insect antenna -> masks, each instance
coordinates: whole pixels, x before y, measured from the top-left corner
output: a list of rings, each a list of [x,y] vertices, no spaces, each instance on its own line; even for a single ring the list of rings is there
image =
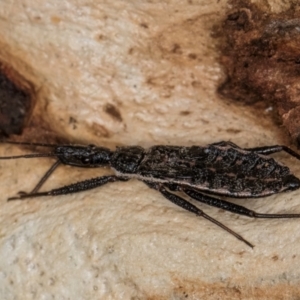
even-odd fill
[[[12,156],[6,156],[0,157],[0,160],[12,159],[27,158],[46,157],[56,157],[60,156],[56,153],[52,152],[47,152],[49,153],[34,153],[22,155]],[[34,146],[48,147],[52,147],[54,148],[58,146],[57,144],[38,143],[25,142],[9,141],[4,140],[0,140],[0,143],[7,144],[23,145]]]
[[[53,152],[48,152],[50,153],[34,153],[22,155],[10,156],[4,156],[0,157],[0,160],[15,159],[24,158],[28,158],[45,157],[55,157],[59,156],[59,155]]]
[[[23,142],[11,141],[4,140],[0,140],[0,143],[7,144],[25,145],[33,146],[50,147],[55,147],[59,146],[58,144],[54,144],[40,143]]]

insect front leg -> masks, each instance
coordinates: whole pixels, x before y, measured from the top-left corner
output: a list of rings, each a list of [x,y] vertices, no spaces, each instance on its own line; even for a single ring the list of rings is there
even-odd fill
[[[53,189],[49,191],[43,192],[26,194],[22,194],[16,197],[14,197],[8,198],[8,201],[13,200],[19,200],[27,198],[31,198],[43,196],[54,196],[63,195],[80,192],[102,186],[103,185],[111,182],[120,181],[124,181],[128,180],[128,179],[114,175],[109,175],[111,176],[103,176],[90,179],[65,186],[61,187],[62,188]]]
[[[186,210],[196,214],[196,215],[204,218],[215,224],[234,236],[238,239],[242,241],[250,247],[253,248],[254,246],[240,235],[235,232],[215,219],[206,214],[201,210],[194,205],[190,203],[186,200],[179,196],[168,191],[166,186],[165,185],[161,183],[157,183],[149,181],[142,181],[146,184],[151,188],[156,190],[160,192],[166,199]]]
[[[45,182],[57,168],[61,163],[59,160],[53,164],[43,176],[32,190],[30,193],[27,193],[22,191],[18,192],[18,194],[23,195],[27,195],[36,193],[42,186]]]

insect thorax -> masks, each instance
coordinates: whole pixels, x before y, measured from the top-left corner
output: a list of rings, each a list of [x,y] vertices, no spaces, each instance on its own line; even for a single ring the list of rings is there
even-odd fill
[[[127,147],[118,147],[111,158],[111,162],[110,160],[111,167],[122,174],[131,174],[135,173],[139,165],[143,158],[146,150],[141,147],[137,146],[129,146]]]

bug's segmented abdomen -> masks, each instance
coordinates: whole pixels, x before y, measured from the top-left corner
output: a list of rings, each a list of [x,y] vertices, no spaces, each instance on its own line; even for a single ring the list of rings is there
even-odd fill
[[[164,180],[192,186],[200,190],[236,197],[257,197],[264,196],[292,189],[298,179],[291,174],[289,168],[276,162],[273,158],[235,147],[224,145],[210,145],[206,147],[193,146],[191,147],[167,146],[155,146],[149,149],[145,154],[144,158],[136,170],[136,173],[144,177],[160,180]]]

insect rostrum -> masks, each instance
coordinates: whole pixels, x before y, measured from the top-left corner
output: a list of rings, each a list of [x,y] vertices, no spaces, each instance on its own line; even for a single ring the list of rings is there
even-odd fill
[[[258,213],[239,205],[228,202],[217,197],[224,196],[238,198],[255,198],[298,189],[300,185],[300,180],[291,173],[289,168],[273,159],[269,155],[283,150],[300,161],[300,155],[288,147],[278,145],[255,148],[243,149],[231,142],[221,142],[203,146],[194,146],[188,147],[159,145],[146,149],[138,146],[118,147],[114,152],[105,147],[69,145],[54,145],[5,141],[5,143],[50,147],[52,151],[44,153],[36,153],[18,156],[0,157],[0,159],[32,158],[37,157],[56,157],[57,161],[49,169],[30,193],[22,193],[7,200],[18,200],[35,197],[64,195],[98,187],[110,182],[125,181],[135,178],[143,182],[149,187],[158,191],[168,200],[188,211],[205,218],[227,231],[251,247],[254,247],[250,242],[215,219],[209,216],[182,196],[187,196],[194,200],[235,213],[255,218],[300,218],[300,214],[268,214]],[[92,168],[108,166],[114,170],[115,175],[102,176],[90,179],[45,192],[37,192],[44,183],[60,164],[81,167]]]

